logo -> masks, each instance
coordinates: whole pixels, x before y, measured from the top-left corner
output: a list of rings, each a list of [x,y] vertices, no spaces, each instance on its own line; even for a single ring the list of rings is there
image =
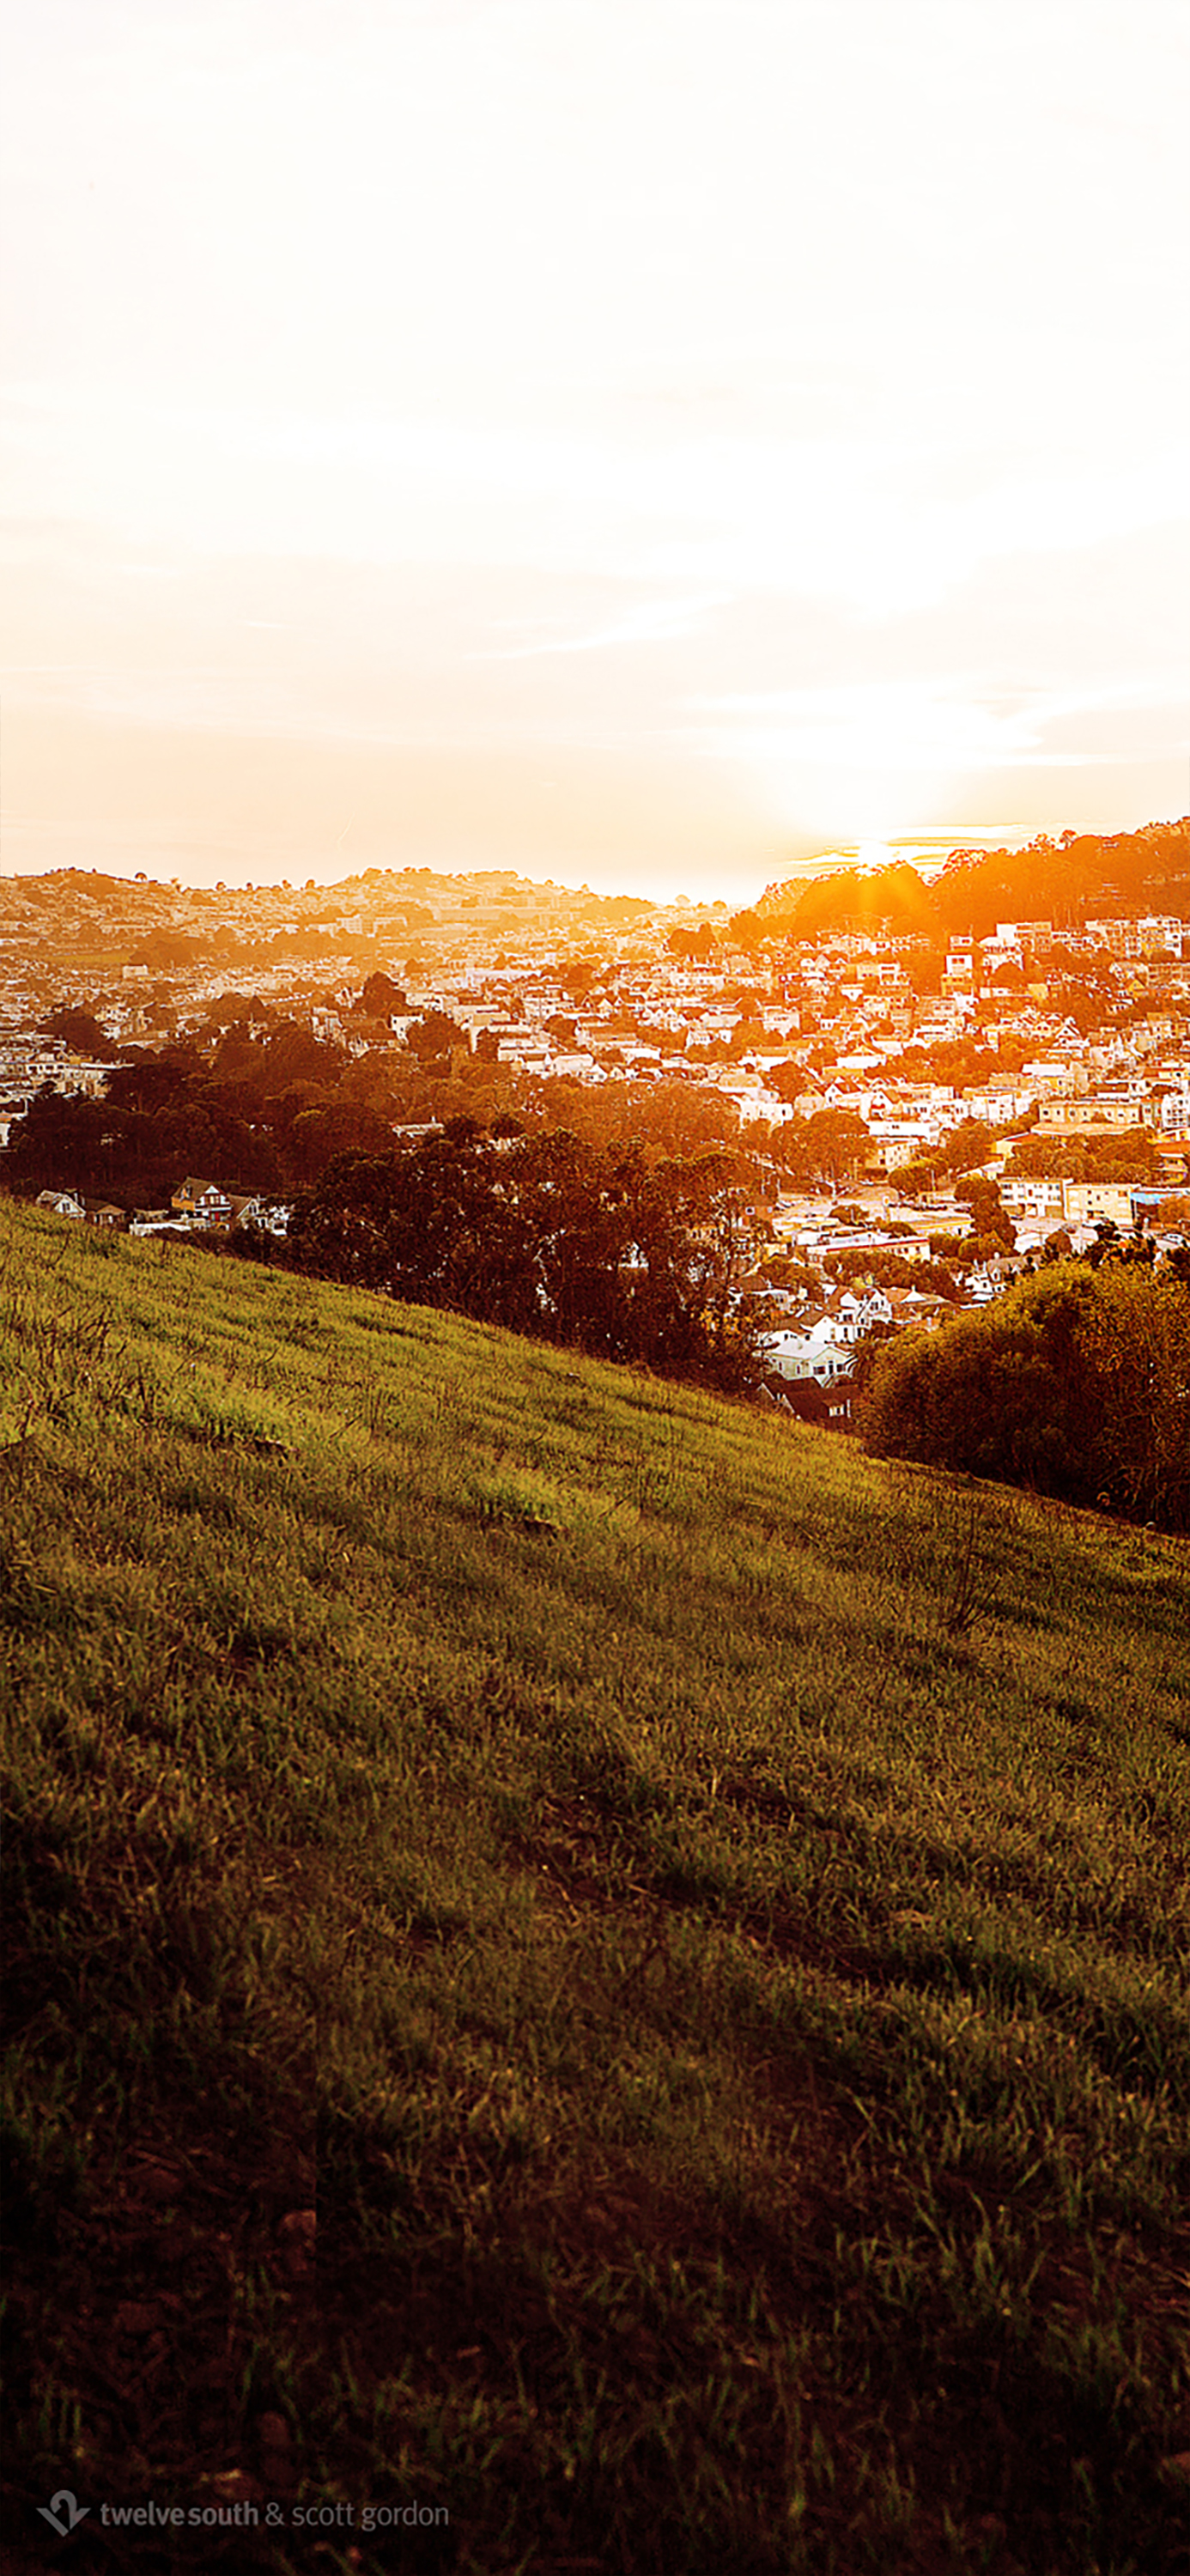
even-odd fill
[[[61,2489],[53,2496],[49,2505],[37,2509],[60,2536],[68,2536],[91,2509],[87,2505],[79,2505],[72,2491]],[[59,2518],[60,2512],[66,2516],[64,2520]]]

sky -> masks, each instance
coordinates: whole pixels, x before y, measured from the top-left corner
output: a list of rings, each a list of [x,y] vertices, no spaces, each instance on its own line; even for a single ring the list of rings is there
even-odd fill
[[[1173,818],[1190,807],[1190,154],[1190,22],[1181,0],[622,0],[37,0],[4,0],[1,871],[76,865],[232,883],[338,878],[362,867],[505,868],[607,891],[743,903],[817,853],[946,847]]]

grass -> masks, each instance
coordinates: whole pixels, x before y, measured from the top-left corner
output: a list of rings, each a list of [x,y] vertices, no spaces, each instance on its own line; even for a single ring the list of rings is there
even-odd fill
[[[1163,2576],[1190,2563],[1190,2014],[1187,1995],[1190,1688],[1186,1546],[1111,1521],[857,1455],[848,1442],[442,1316],[155,1244],[115,1243],[9,1205],[0,1210],[0,1633],[7,1744],[7,2413],[12,2566],[171,2569],[562,2571],[982,2571],[997,2576]],[[91,2511],[61,2544],[36,2513],[63,2486]],[[113,2518],[148,2501],[208,2519],[165,2532]]]

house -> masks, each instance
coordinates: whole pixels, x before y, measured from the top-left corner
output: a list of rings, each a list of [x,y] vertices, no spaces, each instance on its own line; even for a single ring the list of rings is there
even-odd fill
[[[853,1375],[847,1374],[837,1380],[825,1391],[826,1403],[826,1427],[838,1430],[850,1428],[853,1414],[853,1400],[857,1391],[857,1384]]]
[[[824,1311],[806,1320],[800,1329],[783,1329],[760,1335],[758,1349],[763,1367],[770,1376],[797,1382],[811,1380],[820,1386],[829,1386],[836,1378],[850,1372],[853,1354],[837,1339],[834,1319]]]
[[[89,1199],[84,1202],[85,1222],[102,1231],[125,1230],[127,1221],[126,1212],[123,1208],[109,1203]]]
[[[891,1301],[891,1322],[900,1327],[913,1326],[930,1331],[936,1330],[957,1311],[956,1306],[948,1300],[916,1289],[894,1291]]]
[[[774,1400],[802,1421],[822,1429],[850,1430],[856,1383],[852,1375],[846,1374],[826,1385],[821,1385],[813,1378],[789,1382],[778,1392],[767,1390]]]
[[[193,1225],[205,1228],[224,1228],[230,1225],[232,1216],[232,1202],[230,1196],[217,1185],[207,1183],[198,1178],[187,1177],[172,1194],[171,1204],[175,1213],[189,1220]]]
[[[36,1206],[65,1217],[77,1220],[83,1219],[86,1213],[83,1201],[70,1191],[47,1189],[39,1193],[35,1202]]]
[[[1190,1179],[1190,1124],[1181,1133],[1173,1132],[1154,1140],[1154,1150],[1164,1185],[1176,1192]]]
[[[856,1345],[874,1323],[890,1323],[893,1317],[893,1304],[884,1289],[874,1287],[851,1287],[835,1293],[827,1300],[827,1310],[833,1320],[835,1338],[842,1344]]]

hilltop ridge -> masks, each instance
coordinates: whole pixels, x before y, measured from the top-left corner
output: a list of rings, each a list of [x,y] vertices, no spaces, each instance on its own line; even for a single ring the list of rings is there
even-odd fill
[[[1175,821],[1148,824],[1131,833],[1039,835],[1022,847],[985,850],[957,847],[928,881],[903,856],[877,868],[837,865],[806,882],[805,877],[768,885],[755,909],[769,936],[779,926],[793,936],[810,936],[826,928],[890,927],[904,934],[989,936],[1001,917],[1047,915],[1052,925],[1082,924],[1093,904],[1109,915],[1134,909],[1184,916],[1190,911],[1190,816]]]

